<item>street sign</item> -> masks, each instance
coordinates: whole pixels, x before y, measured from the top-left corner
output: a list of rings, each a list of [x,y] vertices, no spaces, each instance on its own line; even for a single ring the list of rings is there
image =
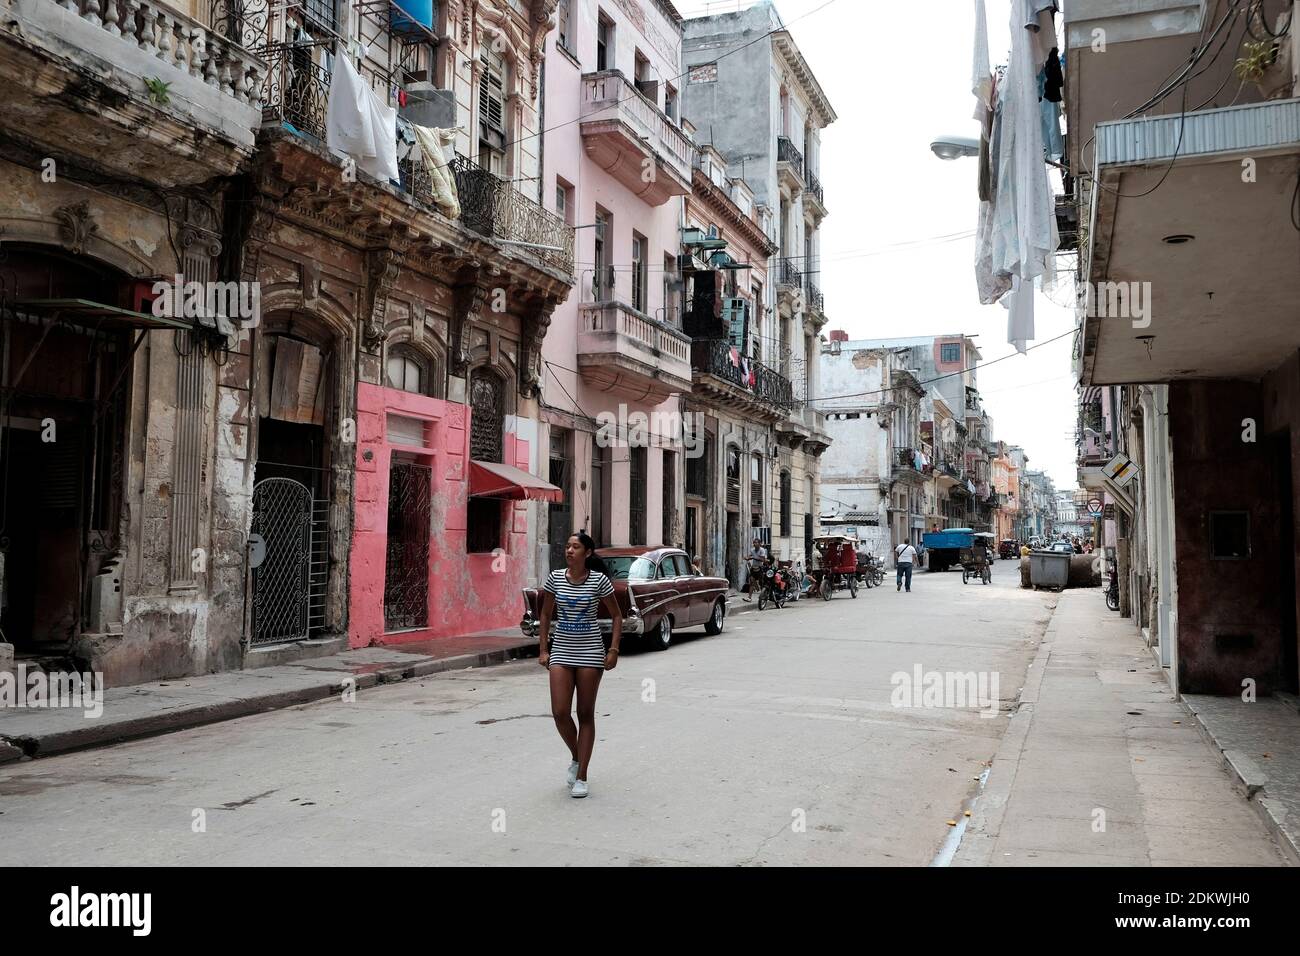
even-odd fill
[[[1087,506],[1088,513],[1093,517],[1101,517],[1103,513],[1103,504],[1101,500],[1094,497],[1088,501]]]
[[[1121,453],[1114,456],[1103,468],[1103,475],[1122,487],[1139,474],[1139,468],[1125,455]]]

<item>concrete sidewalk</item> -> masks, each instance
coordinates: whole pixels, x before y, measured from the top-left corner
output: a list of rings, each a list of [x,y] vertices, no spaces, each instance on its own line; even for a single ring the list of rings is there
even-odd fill
[[[1107,611],[1099,588],[1063,591],[984,785],[970,806],[971,820],[953,859],[953,866],[1037,866],[1284,865],[1289,861],[1226,771],[1221,753],[1205,740],[1190,709],[1177,699],[1129,621]]]
[[[104,694],[103,713],[89,718],[81,709],[0,708],[0,764],[190,728],[333,697],[349,689],[359,690],[449,670],[488,666],[537,655],[537,639],[522,637],[517,628],[407,644],[365,648],[282,664],[108,689]],[[757,607],[737,600],[728,602],[728,617],[753,610]]]

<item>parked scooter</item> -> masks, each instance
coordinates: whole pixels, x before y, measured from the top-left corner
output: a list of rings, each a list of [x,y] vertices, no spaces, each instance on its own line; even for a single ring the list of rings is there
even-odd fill
[[[776,567],[769,563],[761,573],[761,588],[758,600],[759,611],[765,610],[766,606],[770,603],[779,609],[783,607],[789,595],[790,581],[790,572]]]

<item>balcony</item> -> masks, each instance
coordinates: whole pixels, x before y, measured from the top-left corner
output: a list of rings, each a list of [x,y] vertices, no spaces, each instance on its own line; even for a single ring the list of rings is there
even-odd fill
[[[799,311],[800,300],[804,294],[802,290],[804,279],[803,274],[798,267],[799,260],[788,258],[780,258],[777,262],[776,274],[778,298],[778,305],[788,305],[792,312]]]
[[[818,177],[809,169],[806,174],[806,187],[804,193],[804,199],[805,207],[811,211],[818,225],[824,217],[829,213],[825,204],[823,187]]]
[[[527,256],[570,277],[574,271],[574,228],[498,177],[459,154],[448,165],[454,177],[460,206],[459,223],[476,234],[505,244],[504,254],[512,258]],[[323,147],[331,76],[311,47],[328,48],[329,42],[307,45],[274,44],[263,50],[269,66],[262,92],[262,124],[280,126]],[[400,190],[406,199],[428,212],[441,213],[435,204],[428,172],[414,150],[398,164],[402,185],[385,184]]]
[[[778,182],[789,190],[792,196],[798,195],[804,189],[804,159],[802,153],[798,150],[790,139],[784,136],[779,136],[777,140],[777,166]]]
[[[691,390],[691,340],[682,333],[620,302],[586,303],[579,307],[578,369],[585,381],[597,389],[657,404],[675,393],[685,393]]]
[[[915,467],[916,455],[916,450],[911,448],[897,448],[895,452],[894,464],[892,470],[892,479],[896,481],[903,481],[910,484],[922,484],[925,478],[922,472]]]
[[[824,315],[824,295],[810,277],[806,281],[805,293],[806,303],[806,311],[819,316]]]
[[[205,25],[168,6],[142,0],[19,0],[5,6],[4,27],[0,32],[0,81],[6,90],[4,120],[7,130],[41,147],[73,152],[94,167],[165,186],[199,183],[234,174],[251,157],[258,126],[259,95],[266,69],[265,61],[209,30]]]
[[[650,205],[658,206],[675,197],[691,193],[695,147],[686,134],[617,70],[583,75],[580,126],[585,151],[594,162]],[[647,179],[645,171],[652,168],[655,173]]]
[[[1296,303],[1300,300],[1300,234],[1292,224],[1297,162],[1300,158],[1300,99],[1285,99],[1231,107],[1103,122],[1096,126],[1095,188],[1092,199],[1088,289],[1080,350],[1084,384],[1161,383],[1194,378],[1259,379],[1297,349]],[[1249,317],[1248,334],[1242,334],[1244,317]],[[1254,175],[1243,183],[1246,168]]]
[[[574,272],[574,228],[521,193],[508,183],[459,154],[449,164],[454,172],[461,211],[460,219],[472,231],[488,237],[503,240],[569,276]],[[433,207],[427,172],[421,166],[418,173],[405,182],[417,200]]]
[[[738,357],[733,365],[732,349],[725,339],[695,339],[690,346],[690,357],[695,395],[714,404],[775,422],[784,419],[796,405],[791,382],[777,372],[757,361],[742,362]]]

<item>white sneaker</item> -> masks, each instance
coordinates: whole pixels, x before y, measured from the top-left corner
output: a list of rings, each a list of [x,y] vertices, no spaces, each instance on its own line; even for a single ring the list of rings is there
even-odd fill
[[[589,790],[587,782],[582,780],[575,780],[571,790],[571,797],[576,798],[583,798],[588,796]]]
[[[570,763],[567,773],[566,785],[572,787],[576,780],[579,769],[579,762],[575,760]]]

